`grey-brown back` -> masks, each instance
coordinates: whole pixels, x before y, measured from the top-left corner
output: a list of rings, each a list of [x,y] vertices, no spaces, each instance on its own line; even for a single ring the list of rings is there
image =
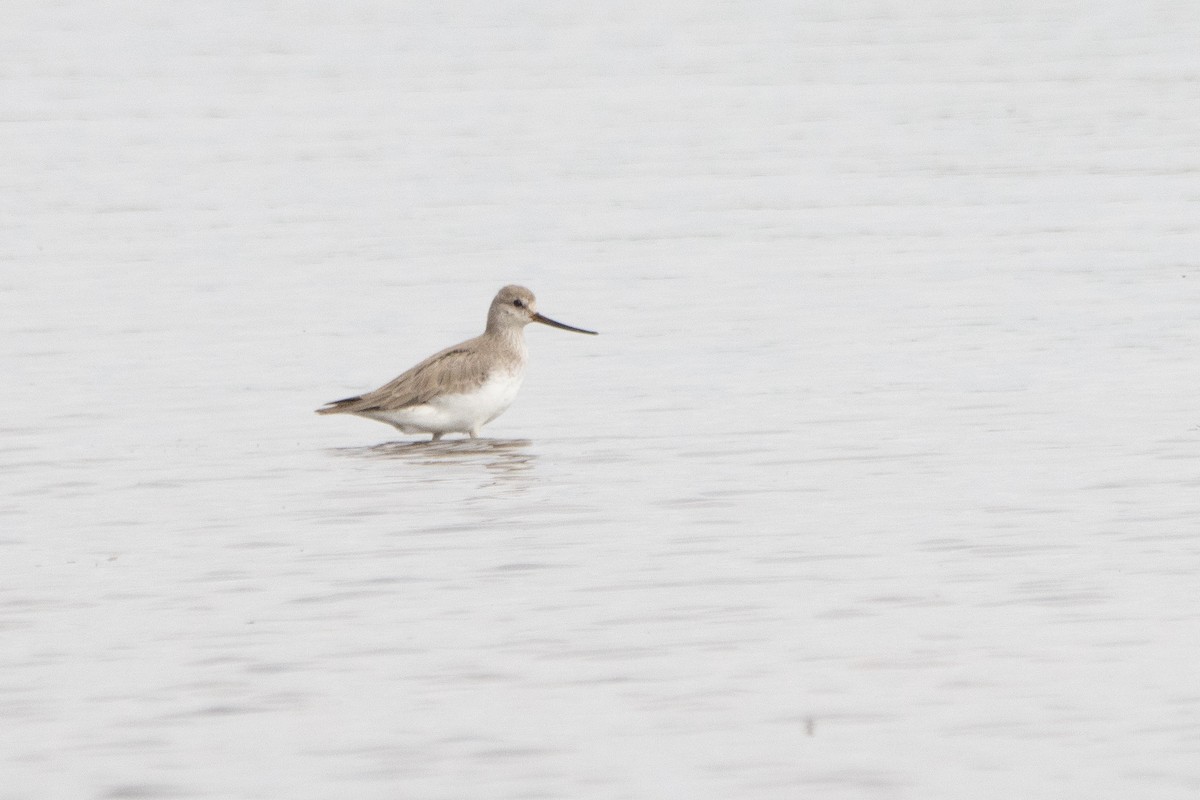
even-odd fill
[[[482,385],[494,369],[509,366],[519,369],[521,359],[518,351],[506,347],[505,337],[489,336],[485,334],[445,349],[429,357],[383,386],[363,395],[335,401],[316,411],[320,414],[357,413],[384,410],[394,410],[427,403],[441,395],[470,392]]]

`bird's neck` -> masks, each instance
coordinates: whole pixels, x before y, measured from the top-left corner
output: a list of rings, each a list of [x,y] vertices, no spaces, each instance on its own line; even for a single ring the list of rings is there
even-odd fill
[[[502,326],[489,324],[485,331],[485,335],[493,338],[506,349],[523,356],[527,351],[523,333],[523,327]]]

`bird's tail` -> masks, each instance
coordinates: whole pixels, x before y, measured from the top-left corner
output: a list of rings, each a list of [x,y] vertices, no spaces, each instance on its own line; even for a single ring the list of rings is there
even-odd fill
[[[328,403],[324,406],[316,410],[316,414],[327,414],[344,413],[350,410],[350,408],[362,399],[360,395]]]

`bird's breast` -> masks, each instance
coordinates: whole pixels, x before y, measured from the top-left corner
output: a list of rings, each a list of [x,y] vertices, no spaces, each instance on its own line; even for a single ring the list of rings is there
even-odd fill
[[[480,424],[488,422],[498,416],[512,404],[523,382],[523,371],[493,371],[485,381],[472,391],[449,395],[444,395],[430,402],[448,416]]]

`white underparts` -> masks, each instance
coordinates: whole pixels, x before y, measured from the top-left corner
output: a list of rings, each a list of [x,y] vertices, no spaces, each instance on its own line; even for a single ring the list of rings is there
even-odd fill
[[[496,371],[473,392],[443,395],[424,404],[392,410],[379,410],[358,412],[363,416],[391,424],[406,434],[423,433],[437,434],[456,433],[477,434],[480,428],[500,415],[511,405],[522,383],[523,374]]]

